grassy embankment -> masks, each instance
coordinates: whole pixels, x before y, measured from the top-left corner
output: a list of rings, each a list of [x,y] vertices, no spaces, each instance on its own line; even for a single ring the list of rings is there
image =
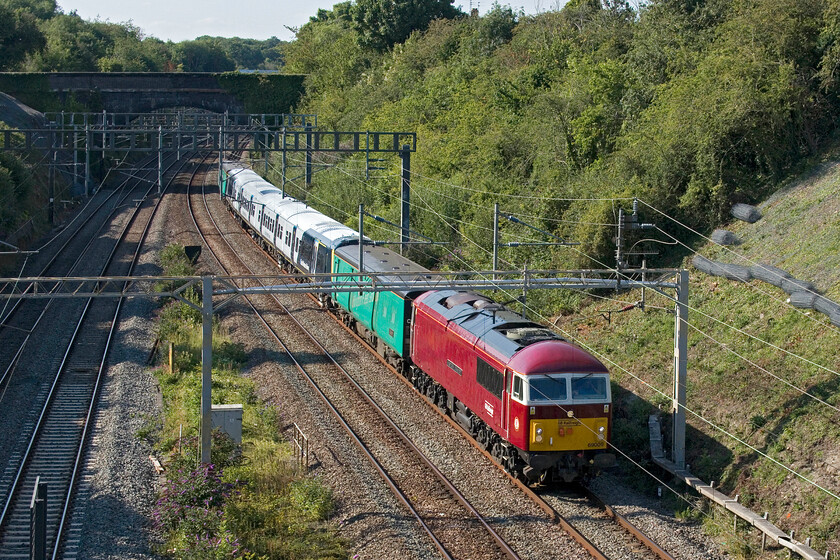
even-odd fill
[[[150,431],[167,468],[166,476],[155,511],[155,522],[162,535],[161,552],[172,558],[267,558],[271,559],[346,558],[344,545],[327,522],[333,506],[331,491],[299,470],[294,460],[291,446],[280,438],[275,410],[257,400],[253,382],[241,375],[240,370],[247,358],[240,344],[231,342],[220,324],[214,324],[213,345],[213,403],[243,403],[243,441],[240,449],[228,438],[215,432],[211,466],[198,465],[197,435],[199,423],[201,374],[201,318],[198,312],[181,302],[169,302],[160,312],[159,333],[162,349],[174,344],[174,368],[162,364],[155,371],[163,395],[165,412],[162,422]],[[170,245],[160,254],[164,275],[195,275],[181,245]],[[200,302],[200,294],[192,292],[186,297]],[[186,437],[178,437],[182,427]]]
[[[758,279],[745,284],[708,276],[692,268],[687,260],[682,264],[691,270],[688,366],[688,408],[696,414],[688,413],[687,455],[691,470],[706,481],[716,481],[720,488],[758,513],[768,511],[770,520],[787,531],[796,530],[797,539],[812,537],[813,548],[840,552],[840,502],[817,486],[839,495],[840,450],[840,354],[840,331],[817,311],[795,309],[785,303],[787,293]],[[698,248],[701,254],[716,260],[747,265],[764,262],[785,269],[795,277],[814,282],[827,297],[840,302],[840,194],[835,187],[840,179],[840,166],[836,149],[809,171],[784,186],[760,206],[764,217],[755,224],[736,222],[725,225],[742,239],[742,244],[729,249],[709,243]],[[621,308],[621,302],[593,299],[579,311],[561,318],[557,325],[611,361],[610,367],[619,386],[616,422],[616,445],[644,466],[651,467],[648,456],[647,415],[659,407],[668,411],[673,371],[673,323],[673,303],[648,291],[646,295],[647,310],[613,314],[609,324],[600,312]],[[749,548],[741,539],[757,543],[756,532],[745,532],[733,539],[730,515],[719,515],[711,530],[725,533],[730,550],[749,557]],[[627,467],[646,487],[657,484],[634,466]],[[614,297],[630,303],[642,299],[641,292],[626,292]],[[750,445],[754,450],[723,433],[722,429]],[[785,467],[814,482],[808,483]],[[685,508],[677,499],[674,507]]]

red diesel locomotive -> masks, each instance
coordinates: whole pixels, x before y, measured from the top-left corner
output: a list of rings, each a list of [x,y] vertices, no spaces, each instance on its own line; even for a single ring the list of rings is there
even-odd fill
[[[607,451],[611,425],[611,399],[609,373],[604,365],[590,354],[566,341],[550,330],[522,318],[508,309],[476,293],[451,291],[433,291],[421,294],[414,300],[411,330],[411,359],[408,374],[417,389],[438,406],[444,409],[509,471],[533,481],[563,480],[568,482],[586,478],[615,463],[615,456]]]

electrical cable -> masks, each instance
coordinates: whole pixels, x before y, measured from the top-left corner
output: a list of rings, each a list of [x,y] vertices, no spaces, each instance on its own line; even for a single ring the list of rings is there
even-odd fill
[[[687,411],[699,419],[759,454],[774,463],[784,468],[802,480],[811,484],[838,499],[838,497],[830,491],[820,486],[806,477],[786,467],[778,461],[751,446],[739,438],[713,423],[687,407],[682,407]],[[608,361],[652,390],[666,397],[666,394],[634,374],[613,361],[607,358]],[[443,216],[429,205],[422,196],[418,196],[427,207],[427,210],[442,218]],[[485,252],[488,251],[470,239],[465,237],[466,240]],[[583,347],[593,352],[593,354],[598,355],[598,353],[586,347],[584,343],[578,342]],[[577,340],[576,337],[564,332],[571,340]],[[455,258],[465,264],[467,263],[458,256],[453,254]],[[597,260],[579,251],[581,253],[597,263]],[[450,228],[461,234],[449,224]],[[502,293],[507,293],[507,290],[502,289]],[[541,314],[536,314],[546,319]]]
[[[727,327],[776,349],[784,352],[793,357],[795,357],[817,367],[824,369],[829,372],[839,376],[839,373],[796,354],[772,344],[731,325],[712,317],[696,308],[688,306],[688,309],[699,313],[704,316],[709,318]],[[439,213],[431,207],[431,206],[419,193],[415,192],[415,194],[425,204],[427,208],[449,225],[448,223],[450,220],[460,224],[487,230],[492,231],[492,228],[488,228],[481,226],[476,226],[459,219]],[[572,250],[606,268],[610,268],[605,264],[597,260],[573,247],[571,247]],[[466,239],[471,243],[485,252],[485,253],[489,253],[488,251],[473,241],[466,237],[463,238]],[[452,228],[450,224],[450,229],[460,234],[460,231]],[[668,216],[660,211],[659,211],[657,211],[664,215]],[[648,204],[640,200],[642,202],[648,206]],[[507,263],[513,265],[508,260]],[[625,274],[625,278],[630,279]],[[605,200],[614,200],[612,199],[602,199]],[[625,200],[623,199],[613,199],[616,200]]]
[[[763,289],[758,285],[751,283],[745,283],[751,290],[760,294],[781,304],[787,308],[796,312],[802,317],[807,319],[831,330],[835,331],[835,333],[840,334],[840,328],[836,327],[831,323],[822,321],[817,316],[807,313],[802,309],[798,308],[788,303],[787,298],[782,298],[768,291]],[[660,228],[656,226],[656,229],[665,235],[675,240],[676,243],[695,255],[702,256],[699,252]],[[768,274],[773,272],[768,270]]]
[[[715,242],[710,238],[653,206],[641,199],[637,199],[644,205],[680,226],[703,239],[720,247],[725,251],[744,261],[748,262],[752,265],[759,265],[761,264],[749,258],[734,251],[727,246]],[[815,295],[819,295],[819,293],[806,288],[802,288],[802,290]],[[769,274],[777,276],[781,279],[783,277],[773,271],[767,270]]]

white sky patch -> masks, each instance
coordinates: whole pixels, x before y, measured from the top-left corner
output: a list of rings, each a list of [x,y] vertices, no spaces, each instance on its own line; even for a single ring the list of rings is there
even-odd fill
[[[100,0],[59,0],[59,5],[66,14],[75,10],[83,19],[92,20],[97,18],[114,23],[124,23],[130,21],[142,30],[145,36],[178,42],[206,35],[213,36],[249,38],[263,40],[275,36],[282,40],[292,40],[295,36],[286,27],[296,28],[303,25],[321,9],[331,9],[339,0],[303,2],[299,0],[242,0],[232,4],[223,0],[150,0],[128,1]],[[561,0],[529,0],[511,5],[517,10],[522,6],[526,13],[532,14],[554,8]],[[472,7],[478,7],[483,15],[493,5],[491,0],[473,1]],[[456,0],[455,4],[465,12],[469,10],[470,2]]]

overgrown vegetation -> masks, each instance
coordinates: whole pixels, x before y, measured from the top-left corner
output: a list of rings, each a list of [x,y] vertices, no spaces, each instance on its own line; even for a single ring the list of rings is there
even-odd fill
[[[733,202],[755,202],[766,196],[780,180],[829,141],[840,109],[835,70],[838,64],[836,1],[802,0],[654,0],[637,11],[622,1],[573,0],[560,9],[529,17],[497,4],[486,16],[439,19],[384,52],[370,46],[347,4],[337,4],[332,12],[323,11],[302,28],[288,48],[286,71],[307,74],[307,94],[297,111],[317,114],[323,129],[417,131],[419,149],[412,157],[412,228],[452,244],[478,269],[489,265],[493,202],[542,228],[582,245],[577,249],[503,249],[502,256],[507,267],[575,268],[612,264],[616,199],[637,196],[687,224],[705,230],[720,222]],[[340,171],[320,171],[310,192],[290,191],[351,224],[359,201],[371,211],[397,222],[399,189],[397,157],[369,181],[347,162]],[[517,225],[503,224],[503,241],[543,240]],[[414,255],[434,266],[449,266],[453,251],[442,249]]]
[[[241,345],[231,342],[218,324],[214,325],[212,403],[243,403],[243,442],[241,447],[219,432],[214,432],[210,464],[200,464],[198,446],[201,376],[200,371],[201,325],[200,316],[183,302],[170,302],[162,309],[159,330],[161,349],[168,350],[168,343],[174,344],[175,361],[171,372],[167,364],[157,368],[156,373],[164,398],[165,418],[156,436],[156,446],[165,458],[166,476],[154,513],[155,524],[163,540],[159,551],[168,557],[180,559],[233,558],[266,559],[346,558],[344,545],[327,523],[333,507],[331,491],[297,469],[288,445],[279,436],[275,409],[258,402],[253,383],[238,372],[248,358]],[[183,245],[168,245],[161,255],[164,276],[194,275],[195,271],[185,255]],[[200,294],[192,291],[186,299],[200,301]]]
[[[36,165],[32,165],[25,157],[10,153],[0,153],[0,240],[18,248],[27,249],[30,243],[52,227],[49,221],[47,188],[42,187],[48,183],[46,170]],[[57,200],[68,199],[67,193],[68,185],[59,177],[56,182]],[[13,267],[21,264],[10,257],[0,257],[0,269],[10,272],[6,267]],[[58,207],[55,212],[61,213],[64,208]],[[0,129],[5,128],[4,124],[0,121]],[[4,248],[0,244],[0,251],[9,250]]]
[[[279,70],[284,64],[284,42],[274,37],[264,41],[249,39],[201,36],[192,41],[173,43],[146,36],[141,29],[129,23],[114,23],[84,20],[74,11],[66,13],[52,0],[0,0],[0,49],[5,54],[0,63],[0,71],[50,72],[55,71],[152,72],[173,71],[200,72],[223,72],[242,68],[258,70]]]

